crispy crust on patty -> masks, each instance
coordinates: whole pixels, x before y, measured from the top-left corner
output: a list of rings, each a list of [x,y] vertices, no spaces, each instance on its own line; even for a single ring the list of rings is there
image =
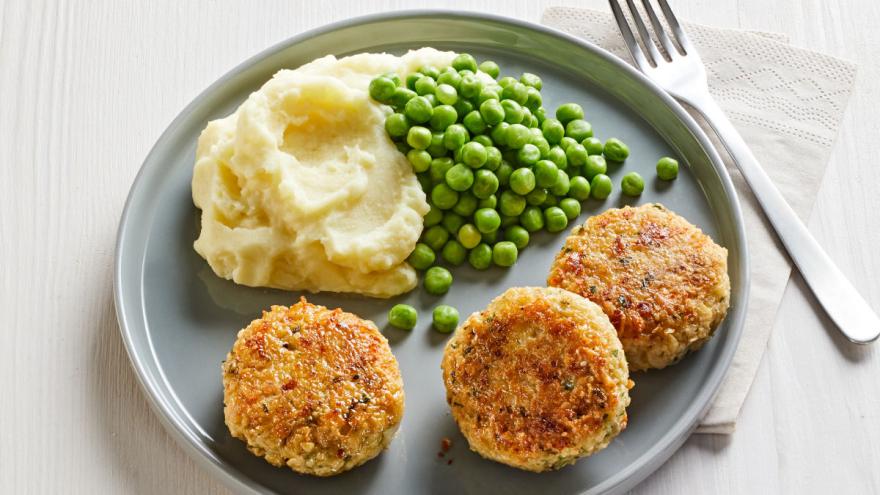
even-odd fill
[[[641,206],[612,209],[588,219],[584,225],[573,230],[553,264],[547,283],[579,294],[599,304],[617,330],[631,370],[662,368],[679,360],[689,351],[696,350],[708,340],[725,315],[729,306],[730,284],[727,272],[727,250],[719,246],[692,224],[659,204],[646,204]]]
[[[487,458],[522,469],[539,472],[562,467],[603,448],[626,426],[629,382],[627,366],[620,343],[607,318],[596,305],[573,293],[555,288],[512,288],[491,302],[484,311],[472,314],[447,343],[441,367],[452,414],[473,450]]]
[[[352,314],[311,304],[303,298],[291,307],[275,306],[241,331],[223,366],[225,421],[233,436],[245,441],[249,450],[276,466],[286,465],[297,472],[321,476],[330,476],[352,468],[378,455],[390,442],[402,418],[404,407],[404,391],[397,363],[386,340],[372,322],[363,320]]]

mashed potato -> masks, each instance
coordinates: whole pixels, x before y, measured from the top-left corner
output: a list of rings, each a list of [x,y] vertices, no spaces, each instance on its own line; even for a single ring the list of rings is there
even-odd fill
[[[350,292],[388,298],[410,290],[416,285],[416,273],[405,261],[418,240],[429,206],[409,163],[385,134],[384,119],[390,110],[369,99],[368,84],[376,75],[393,71],[403,77],[425,65],[447,67],[456,54],[424,48],[399,57],[387,54],[361,54],[339,59],[328,55],[294,70],[281,70],[228,117],[210,122],[199,138],[192,187],[194,204],[202,210],[201,233],[193,245],[217,275],[240,284],[295,290]]]

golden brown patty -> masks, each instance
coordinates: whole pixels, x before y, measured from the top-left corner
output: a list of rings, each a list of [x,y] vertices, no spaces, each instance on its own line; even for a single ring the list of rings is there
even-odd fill
[[[250,451],[276,466],[286,465],[297,472],[322,476],[334,475],[357,466],[378,455],[390,442],[402,418],[404,407],[404,394],[398,366],[386,340],[372,322],[363,320],[352,314],[311,304],[304,299],[291,307],[275,306],[241,331],[223,366],[225,421],[232,435],[245,441]]]
[[[473,450],[487,458],[522,469],[539,472],[562,467],[604,448],[627,424],[625,408],[629,403],[627,366],[620,343],[607,318],[595,304],[568,291],[552,288],[512,288],[491,302],[484,311],[472,314],[446,345],[442,366],[447,398],[453,416]]]
[[[677,361],[689,351],[698,349],[706,342],[724,317],[729,306],[730,285],[727,270],[727,250],[716,244],[696,227],[659,204],[648,204],[633,208],[612,209],[588,219],[584,225],[573,230],[553,264],[547,283],[579,294],[599,304],[617,330],[631,370],[662,368]]]

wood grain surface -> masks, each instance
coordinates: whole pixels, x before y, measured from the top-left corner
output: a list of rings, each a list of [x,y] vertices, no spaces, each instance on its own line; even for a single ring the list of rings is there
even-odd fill
[[[119,336],[112,300],[112,268],[116,227],[129,188],[146,153],[170,121],[196,94],[243,59],[293,34],[336,20],[366,13],[416,7],[439,7],[485,11],[537,21],[544,7],[552,3],[608,8],[603,1],[462,0],[438,2],[368,1],[304,2],[289,0],[179,2],[0,0],[0,307],[5,345],[0,362],[0,493],[227,493],[226,489],[193,462],[162,428],[139,388]],[[877,346],[855,347],[843,341],[797,277],[789,283],[768,349],[734,436],[693,436],[674,457],[634,491],[638,493],[880,493],[880,365]],[[880,309],[880,194],[880,152],[878,100],[880,96],[880,3],[869,0],[676,0],[679,16],[710,25],[786,33],[793,44],[853,60],[860,65],[859,78],[809,227],[875,308]]]

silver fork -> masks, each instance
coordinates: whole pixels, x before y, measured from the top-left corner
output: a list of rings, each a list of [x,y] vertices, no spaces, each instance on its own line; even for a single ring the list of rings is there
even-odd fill
[[[661,54],[633,0],[626,0],[629,9],[646,52],[639,45],[617,0],[609,0],[620,31],[635,63],[642,72],[671,95],[688,104],[704,116],[716,133],[745,178],[795,264],[820,303],[842,333],[852,342],[862,344],[872,342],[880,336],[880,319],[836,266],[784,199],[747,145],[709,93],[705,68],[698,54],[665,0],[657,0],[680,50],[676,47],[648,0],[641,1],[658,40],[668,55],[668,59]]]

